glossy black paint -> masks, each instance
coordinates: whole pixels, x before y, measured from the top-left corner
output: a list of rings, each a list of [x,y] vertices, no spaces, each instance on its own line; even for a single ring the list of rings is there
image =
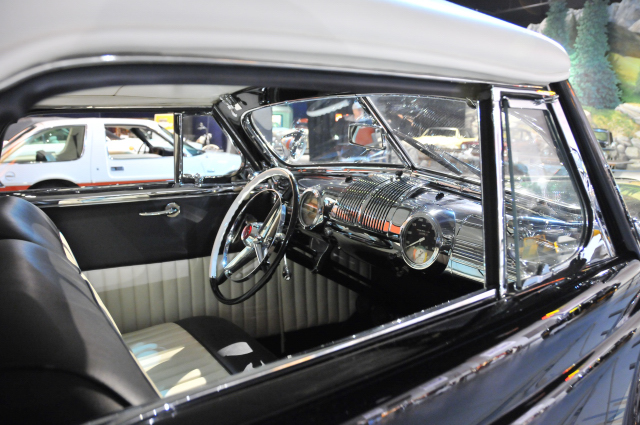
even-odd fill
[[[561,392],[562,398],[534,421],[541,423],[563,423],[589,409],[609,414],[609,400],[616,400],[637,377],[637,371],[624,365],[637,362],[639,346],[635,330],[640,323],[637,311],[638,265],[627,261],[638,256],[638,250],[619,199],[615,196],[593,148],[586,147],[583,155],[620,257],[556,282],[499,300],[489,300],[309,362],[170,409],[156,411],[155,421],[166,423],[335,423],[363,420],[362,414],[376,408],[392,413],[380,418],[382,422],[415,423],[508,423],[539,407],[539,402],[554,392]],[[347,87],[351,90],[369,91],[382,90],[399,92],[460,95],[464,92],[459,86],[413,80],[334,73],[263,70],[266,76],[257,77],[260,68],[224,67],[225,73],[212,73],[213,67],[191,67],[149,66],[110,67],[108,72],[95,68],[54,73],[9,90],[2,106],[0,121],[15,119],[41,98],[68,90],[108,85],[116,81],[120,84],[176,82],[176,75],[189,75],[189,81],[209,82],[226,83],[271,80],[283,86],[301,87],[310,81],[326,90]],[[582,117],[570,109],[577,106],[567,94],[568,86],[556,87],[579,145],[592,145]],[[444,374],[465,363],[468,374],[419,399],[410,390]],[[531,342],[523,349],[510,349],[486,359],[476,356],[524,330],[531,333]],[[72,209],[60,209],[59,225],[77,254],[89,249],[86,245],[76,246],[70,219],[62,216],[75,214]],[[601,362],[581,379],[569,377],[599,353],[603,353]],[[137,421],[138,415],[162,405],[154,405],[123,412],[115,419]],[[594,396],[607,378],[613,396],[606,400]],[[172,260],[177,255],[192,255],[174,247],[166,246],[158,250]],[[560,318],[546,315],[565,305],[572,306]],[[170,240],[191,225],[182,223],[166,237]],[[115,265],[134,264],[121,256],[106,263]],[[86,238],[93,251],[101,239]],[[165,201],[154,201],[152,210],[163,209]],[[138,255],[141,248],[134,243],[128,255]],[[637,419],[628,408],[624,413],[629,421]],[[194,247],[206,245],[205,238],[197,239]],[[106,206],[100,216],[106,221],[109,215]],[[627,400],[628,405],[636,407],[636,400]],[[113,251],[112,241],[103,248]],[[487,247],[496,245],[496,240],[487,242]],[[116,215],[132,212],[113,210]],[[633,385],[629,396],[638,393]],[[140,262],[149,262],[143,253]],[[613,351],[606,346],[616,343]]]
[[[414,326],[390,336],[379,339],[280,374],[260,382],[227,390],[223,393],[180,406],[175,411],[158,414],[155,420],[177,423],[202,423],[214,420],[218,423],[339,423],[353,419],[356,423],[364,412],[377,407],[387,411],[405,403],[404,407],[387,417],[383,422],[416,423],[506,423],[526,412],[540,398],[559,387],[589,353],[599,347],[622,321],[638,321],[637,314],[627,315],[629,303],[635,300],[638,292],[638,264],[610,263],[582,273],[573,280],[566,280],[498,302],[490,302],[448,315],[428,324]],[[466,362],[469,375],[448,384],[449,390],[417,403],[408,403],[412,395],[408,391]],[[472,358],[523,330],[530,331],[533,344],[522,349],[497,353],[495,359]],[[565,304],[577,307],[581,310],[563,321],[541,317]],[[630,369],[629,376],[618,378],[628,385],[634,372]],[[545,331],[558,324],[549,334]],[[639,345],[632,354],[638,354]],[[604,295],[599,292],[610,288]]]

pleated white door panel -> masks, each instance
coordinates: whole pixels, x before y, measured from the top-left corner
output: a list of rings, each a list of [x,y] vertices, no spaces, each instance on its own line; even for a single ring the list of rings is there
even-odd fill
[[[315,326],[340,322],[349,318],[355,311],[355,293],[340,285],[308,270],[292,261],[289,265],[293,279],[285,281],[279,272],[253,297],[243,303],[232,306],[224,305],[216,300],[210,288],[208,274],[210,257],[89,271],[85,273],[102,299],[122,333],[131,332],[159,324],[195,316],[207,315],[221,317],[234,323],[254,337],[262,337],[279,333],[279,306],[277,285],[281,284],[283,299],[284,325],[286,331],[303,329]],[[232,285],[231,296],[237,296],[255,283],[250,279],[242,284]],[[361,270],[363,265],[346,263],[354,270]]]

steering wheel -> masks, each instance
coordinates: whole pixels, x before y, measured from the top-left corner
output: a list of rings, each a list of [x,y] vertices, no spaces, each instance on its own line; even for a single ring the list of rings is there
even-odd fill
[[[252,296],[266,284],[276,270],[285,253],[287,245],[295,229],[295,221],[298,215],[299,199],[297,183],[292,173],[284,168],[272,168],[258,175],[245,186],[234,201],[224,217],[213,244],[210,265],[210,282],[213,293],[220,302],[231,305],[243,302]],[[224,285],[228,293],[242,293],[235,297],[223,293],[220,287]],[[247,288],[247,281],[254,276],[256,283]],[[269,204],[273,204],[268,208],[264,207]],[[261,221],[255,217],[262,217]]]

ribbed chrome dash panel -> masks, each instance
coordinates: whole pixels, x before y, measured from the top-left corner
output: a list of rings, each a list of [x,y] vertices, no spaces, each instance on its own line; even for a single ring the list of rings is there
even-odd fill
[[[368,177],[354,180],[354,181],[345,192],[342,198],[338,201],[336,213],[336,218],[349,224],[357,224],[360,209],[366,197],[380,185],[390,180],[389,177],[374,175]]]
[[[365,229],[383,232],[388,231],[389,215],[392,208],[398,204],[404,196],[418,187],[415,183],[407,179],[396,179],[389,176],[373,175],[365,178],[357,179],[347,188],[343,195],[338,201],[332,216],[345,223],[359,226]]]
[[[388,230],[385,225],[389,218],[388,216],[390,211],[400,200],[404,194],[414,189],[416,186],[409,181],[403,180],[395,180],[379,187],[364,203],[358,218],[358,223],[364,228],[382,232]]]

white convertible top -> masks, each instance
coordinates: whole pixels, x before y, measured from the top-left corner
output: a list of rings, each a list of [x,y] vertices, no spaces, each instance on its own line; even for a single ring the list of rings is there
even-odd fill
[[[149,0],[61,0],[46,2],[39,0],[22,0],[5,6],[0,31],[0,83],[34,67],[62,59],[91,56],[131,54],[189,56],[236,59],[301,65],[349,68],[388,72],[419,74],[507,83],[542,84],[568,79],[569,59],[562,46],[541,35],[457,5],[440,0],[186,0],[179,1]]]

